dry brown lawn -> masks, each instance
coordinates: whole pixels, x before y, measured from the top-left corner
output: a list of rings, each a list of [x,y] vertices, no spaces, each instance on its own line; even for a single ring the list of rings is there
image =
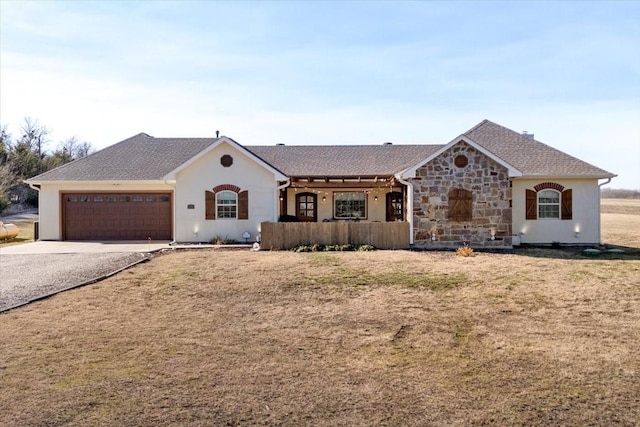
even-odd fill
[[[622,256],[604,255],[590,258],[571,250],[524,249],[508,254],[479,253],[466,259],[451,252],[380,251],[359,253],[311,253],[227,251],[210,250],[168,253],[102,282],[82,288],[0,315],[0,424],[26,426],[61,425],[85,426],[116,425],[172,426],[207,425],[631,425],[640,425],[640,254],[631,250]],[[630,231],[638,240],[639,228]]]
[[[604,243],[625,246],[630,246],[636,248],[640,248],[640,199],[601,199],[601,225],[602,231],[601,236]]]

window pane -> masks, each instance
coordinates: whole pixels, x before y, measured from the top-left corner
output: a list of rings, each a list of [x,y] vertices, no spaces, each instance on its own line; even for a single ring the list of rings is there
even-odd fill
[[[366,218],[366,194],[363,192],[343,192],[341,193],[334,193],[334,213],[336,218],[357,218],[361,219]]]
[[[228,191],[224,191],[216,194],[217,212],[217,218],[237,218],[237,194],[233,192]]]
[[[555,191],[547,190],[540,192],[538,197],[539,203],[559,203],[559,193]]]
[[[538,218],[560,218],[560,193],[556,191],[552,190],[545,190],[538,193]]]

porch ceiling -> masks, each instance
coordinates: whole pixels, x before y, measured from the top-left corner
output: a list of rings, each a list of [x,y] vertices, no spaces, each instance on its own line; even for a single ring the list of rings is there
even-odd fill
[[[394,176],[303,176],[291,177],[291,182],[290,187],[295,188],[380,188],[396,186],[399,184]]]

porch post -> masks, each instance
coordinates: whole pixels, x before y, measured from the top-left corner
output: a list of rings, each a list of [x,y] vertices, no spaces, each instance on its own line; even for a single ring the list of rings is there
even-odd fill
[[[273,222],[278,222],[279,214],[278,212],[280,207],[280,190],[284,189],[290,185],[290,179],[288,179],[285,183],[281,185],[276,187],[274,191],[274,197],[273,218]]]
[[[413,188],[413,184],[409,181],[403,180],[399,173],[395,175],[395,176],[398,181],[406,186],[407,195],[406,202],[406,218],[409,223],[410,237],[409,243],[412,245],[414,244],[414,226],[413,207],[414,193]]]

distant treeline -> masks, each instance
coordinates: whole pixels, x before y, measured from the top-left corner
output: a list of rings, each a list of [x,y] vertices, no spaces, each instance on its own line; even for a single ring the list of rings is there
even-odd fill
[[[630,199],[640,199],[640,190],[617,189],[607,188],[603,188],[601,191],[601,198],[609,198]]]

